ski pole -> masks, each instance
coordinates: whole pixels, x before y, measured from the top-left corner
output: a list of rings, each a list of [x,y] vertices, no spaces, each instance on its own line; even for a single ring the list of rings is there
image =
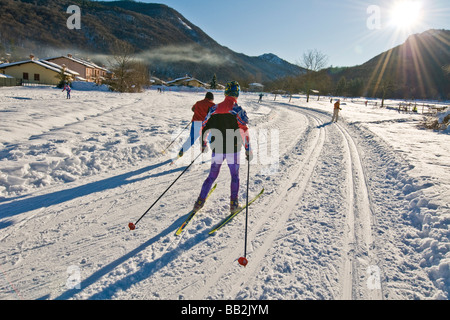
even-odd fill
[[[250,167],[250,160],[248,160],[248,164],[247,181],[247,187],[246,206],[246,213],[245,232],[244,251],[244,256],[239,258],[238,260],[239,264],[245,267],[248,263],[247,256],[247,245],[248,225],[248,210],[249,204],[248,206],[249,200],[249,187]]]
[[[147,215],[154,206],[167,192],[186,172],[202,154],[201,152],[190,164],[190,165],[185,168],[184,170],[177,178],[161,195],[151,206],[135,223],[130,222],[128,226],[130,230],[135,230],[137,225],[145,215]]]
[[[187,126],[183,128],[183,129],[179,135],[160,153],[164,154],[165,154],[165,153],[175,142],[184,132],[189,126],[189,124],[190,126],[192,122],[193,121],[189,122]]]

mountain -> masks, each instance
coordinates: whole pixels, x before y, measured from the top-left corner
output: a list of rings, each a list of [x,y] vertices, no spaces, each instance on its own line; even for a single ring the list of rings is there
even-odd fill
[[[450,30],[436,30],[432,29],[419,34],[411,35],[403,44],[384,52],[365,63],[359,66],[343,68],[330,68],[326,70],[336,84],[340,79],[345,79],[348,85],[351,82],[364,84],[361,89],[360,95],[373,96],[380,96],[380,91],[386,90],[387,95],[392,97],[410,99],[418,98],[441,99],[450,99]]]
[[[165,5],[130,1],[98,2],[83,0],[0,0],[0,58],[7,53],[19,56],[27,56],[31,52],[40,57],[71,53],[103,63],[106,57],[115,53],[118,43],[128,43],[134,50],[136,55],[149,65],[154,75],[164,78],[174,78],[188,74],[206,82],[210,81],[215,73],[219,81],[225,81],[233,79],[264,82],[286,76],[301,74],[304,70],[279,58],[272,54],[267,54],[257,57],[250,57],[244,54],[235,52],[219,44],[175,10]],[[67,21],[71,14],[66,12],[69,5],[78,5],[81,9],[81,29],[70,30],[67,26]]]

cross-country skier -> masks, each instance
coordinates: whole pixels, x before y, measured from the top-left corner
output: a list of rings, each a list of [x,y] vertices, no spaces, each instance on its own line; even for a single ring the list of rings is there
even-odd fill
[[[259,103],[263,102],[262,101],[262,99],[264,95],[261,93],[260,92],[258,104]]]
[[[67,93],[67,99],[70,99],[71,97],[71,88],[69,84],[65,84],[65,85],[62,92],[66,91]]]
[[[206,152],[207,148],[207,137],[210,133],[210,145],[212,152],[212,156],[211,167],[209,175],[204,182],[199,196],[194,206],[194,210],[197,211],[203,207],[206,198],[213,184],[219,175],[222,164],[226,159],[231,175],[231,186],[230,211],[235,212],[239,209],[238,196],[240,181],[239,177],[240,155],[242,146],[244,144],[247,162],[252,160],[252,152],[250,146],[249,128],[247,127],[248,119],[246,112],[236,103],[240,93],[240,87],[238,82],[234,81],[228,83],[225,90],[225,100],[221,103],[212,107],[202,125],[202,152]]]
[[[205,119],[211,107],[214,106],[214,96],[212,92],[207,92],[205,99],[197,102],[192,108],[192,110],[194,113],[192,120],[192,124],[189,138],[186,140],[178,154],[178,158],[181,158],[192,146],[200,136],[202,127],[203,120]]]
[[[336,103],[334,105],[334,109],[333,116],[331,122],[337,122],[339,117],[339,111],[343,109],[340,108],[340,100],[338,99]]]

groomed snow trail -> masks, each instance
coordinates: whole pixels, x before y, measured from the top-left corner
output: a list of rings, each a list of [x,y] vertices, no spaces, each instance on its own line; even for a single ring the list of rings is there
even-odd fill
[[[422,257],[402,241],[411,229],[401,218],[408,214],[399,190],[399,180],[409,168],[400,163],[392,150],[364,127],[350,124],[344,119],[337,123],[330,123],[332,113],[306,107],[304,103],[268,100],[258,105],[256,95],[242,95],[240,102],[248,112],[256,154],[251,166],[250,197],[265,187],[265,194],[249,208],[248,265],[245,269],[236,262],[244,252],[244,212],[214,236],[207,235],[212,227],[228,214],[230,182],[228,168],[223,166],[216,191],[179,238],[174,235],[190,210],[209,171],[210,154],[201,158],[140,223],[135,231],[128,231],[127,224],[135,221],[190,163],[189,155],[171,166],[169,157],[158,154],[180,131],[191,117],[190,106],[205,94],[173,92],[161,95],[151,91],[139,96],[116,95],[117,100],[86,95],[85,99],[102,103],[102,111],[41,132],[33,131],[35,138],[23,141],[22,149],[51,145],[75,155],[70,161],[82,160],[87,149],[95,162],[112,164],[109,169],[92,175],[82,171],[80,178],[65,184],[51,184],[26,195],[0,202],[3,217],[0,225],[2,246],[1,258],[0,299],[16,298],[33,299],[199,299],[400,299],[432,296],[436,290],[424,271],[416,267]],[[241,168],[241,202],[245,203],[246,165]],[[67,281],[78,275],[80,279],[79,288],[68,288]],[[330,102],[316,102],[328,107]],[[191,153],[199,152],[195,146]]]
[[[305,132],[291,149],[285,149],[282,158],[292,161],[291,165],[285,165],[286,172],[281,175],[286,178],[277,187],[277,194],[267,199],[265,203],[261,204],[254,215],[255,222],[249,237],[252,241],[252,252],[249,256],[250,264],[243,270],[236,272],[233,258],[238,257],[242,249],[238,247],[222,253],[227,259],[220,262],[223,267],[202,280],[201,284],[190,288],[185,294],[196,299],[212,298],[245,299],[262,299],[274,297],[281,299],[301,299],[303,294],[309,290],[312,297],[336,299],[382,299],[381,282],[370,286],[364,272],[374,266],[371,231],[372,221],[368,193],[363,170],[357,148],[346,130],[338,124],[329,124],[329,117],[303,109],[297,112],[308,119]],[[340,226],[344,227],[344,232],[337,235],[325,235],[322,240],[327,242],[329,237],[336,238],[342,243],[342,247],[337,246],[329,251],[322,251],[320,258],[328,262],[322,263],[315,261],[308,264],[307,269],[316,270],[314,277],[309,276],[301,277],[305,273],[298,266],[305,255],[297,248],[303,246],[302,241],[295,232],[295,227],[303,224],[302,216],[298,209],[304,199],[312,199],[318,191],[329,193],[326,199],[332,203],[315,205],[311,212],[322,216],[313,218],[324,228],[335,226],[334,231],[342,230]],[[313,174],[322,169],[322,178],[327,177],[325,182]],[[283,283],[270,289],[271,281],[278,281]],[[337,171],[346,172],[345,179],[338,175]],[[340,184],[342,191],[340,196],[332,193],[337,192]],[[334,173],[329,172],[328,164],[334,169]],[[314,188],[313,184],[320,184],[321,188]],[[342,204],[332,198],[341,198]],[[335,210],[340,204],[344,210]],[[325,190],[334,185],[337,189]],[[265,278],[259,275],[269,273]],[[308,241],[318,241],[310,237]],[[334,279],[329,277],[334,274]]]
[[[347,168],[347,178],[346,182],[348,194],[349,211],[347,215],[346,236],[346,241],[345,246],[348,251],[347,257],[344,269],[345,274],[344,277],[343,299],[367,299],[380,300],[382,296],[381,278],[372,280],[367,278],[367,272],[369,276],[373,276],[369,268],[379,268],[376,263],[376,255],[373,251],[374,243],[373,245],[372,229],[374,218],[372,214],[372,206],[366,182],[366,175],[359,154],[359,152],[353,139],[346,130],[340,125],[336,126],[341,132],[343,140],[345,144]],[[361,270],[366,270],[366,275],[361,274]],[[370,283],[370,281],[378,281],[378,283]]]

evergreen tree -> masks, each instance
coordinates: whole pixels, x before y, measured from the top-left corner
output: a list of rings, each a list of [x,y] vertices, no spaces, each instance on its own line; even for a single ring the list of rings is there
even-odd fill
[[[211,81],[210,86],[211,89],[217,89],[217,78],[215,73]]]
[[[347,81],[347,94],[352,97],[356,97],[361,96],[363,95],[364,83],[362,79],[358,78]]]
[[[340,96],[344,95],[346,90],[347,84],[347,82],[345,76],[342,76],[338,82],[336,86],[335,94],[336,96]]]
[[[70,85],[73,80],[71,76],[66,73],[66,69],[64,66],[59,73],[59,74],[55,76],[59,81],[58,85],[56,86],[59,88],[64,88],[65,84],[69,84]]]

